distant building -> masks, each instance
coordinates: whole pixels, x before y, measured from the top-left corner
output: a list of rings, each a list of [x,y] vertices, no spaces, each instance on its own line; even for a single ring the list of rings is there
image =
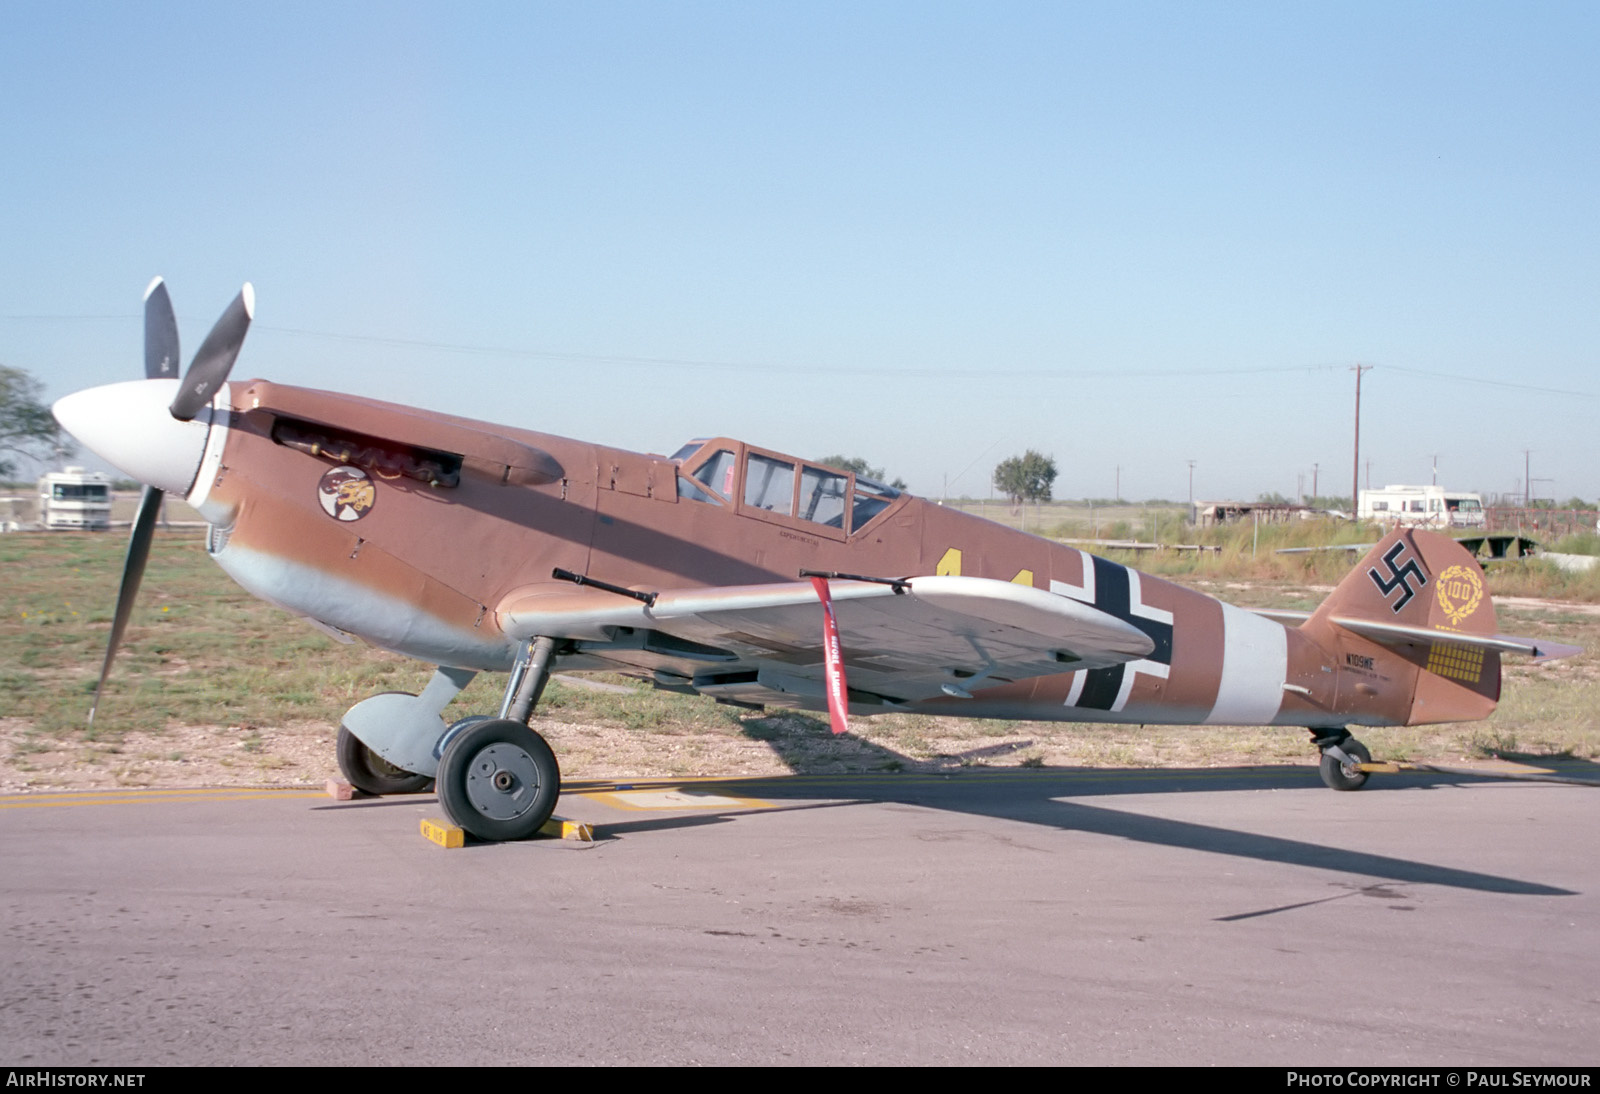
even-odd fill
[[[1440,528],[1482,528],[1487,525],[1482,498],[1478,493],[1447,491],[1435,485],[1388,485],[1381,489],[1361,490],[1357,518],[1383,523]]]
[[[110,477],[104,473],[84,471],[82,467],[68,467],[63,471],[47,473],[38,480],[40,524],[46,529],[72,529],[105,530],[110,527],[112,502]]]
[[[1321,515],[1319,511],[1306,506],[1279,502],[1205,501],[1195,503],[1196,509],[1195,522],[1200,528],[1239,522],[1282,523]]]

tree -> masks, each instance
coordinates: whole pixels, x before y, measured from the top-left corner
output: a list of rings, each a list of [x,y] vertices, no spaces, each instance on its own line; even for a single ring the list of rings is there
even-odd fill
[[[1009,458],[996,466],[993,477],[994,486],[1009,499],[1014,508],[1025,502],[1043,502],[1051,500],[1051,487],[1058,474],[1053,459],[1028,449],[1023,456]]]
[[[10,476],[17,469],[14,461],[5,458],[3,454],[43,460],[48,459],[62,446],[62,433],[48,407],[40,401],[44,386],[23,370],[0,366],[0,477]]]
[[[863,458],[849,458],[838,455],[821,458],[816,462],[835,469],[852,473],[860,477],[886,484],[897,490],[907,490],[907,484],[897,477],[894,481],[890,482],[884,469],[873,467]]]

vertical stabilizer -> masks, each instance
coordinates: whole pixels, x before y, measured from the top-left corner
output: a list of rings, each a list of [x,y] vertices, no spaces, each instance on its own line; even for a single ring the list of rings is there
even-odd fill
[[[1470,553],[1449,537],[1421,530],[1396,529],[1375,546],[1314,613],[1302,630],[1345,651],[1371,649],[1367,660],[1343,659],[1346,665],[1370,665],[1384,679],[1364,686],[1393,695],[1401,679],[1402,662],[1411,667],[1413,680],[1407,725],[1483,718],[1493,711],[1500,693],[1500,653],[1484,646],[1414,637],[1375,638],[1371,627],[1362,638],[1339,620],[1493,637],[1498,626],[1481,567]],[[1353,708],[1359,704],[1353,694],[1365,685],[1355,680],[1348,691],[1341,685],[1341,701],[1348,695]],[[1388,663],[1396,670],[1386,675],[1377,667]]]
[[[1397,529],[1375,546],[1316,611],[1312,617],[1346,617],[1492,636],[1497,630],[1495,614],[1482,571],[1475,558],[1453,539],[1428,531]]]

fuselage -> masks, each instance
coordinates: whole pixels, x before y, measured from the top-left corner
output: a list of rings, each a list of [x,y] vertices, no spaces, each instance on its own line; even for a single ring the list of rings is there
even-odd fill
[[[547,583],[556,568],[639,590],[793,581],[802,569],[890,577],[940,573],[1022,582],[1091,604],[1145,631],[1156,648],[1146,657],[1123,665],[994,684],[967,698],[938,697],[912,704],[928,714],[1125,722],[1325,725],[1404,722],[1411,706],[1412,667],[1353,635],[1313,636],[1123,565],[906,494],[878,490],[874,506],[851,505],[850,520],[823,521],[792,504],[788,513],[757,494],[754,469],[787,463],[793,477],[827,473],[814,465],[726,438],[708,440],[674,460],[354,398],[246,380],[230,384],[225,433],[215,429],[191,499],[214,526],[209,547],[218,564],[250,591],[331,628],[425,661],[486,670],[507,670],[519,644],[500,630],[496,607],[518,592]],[[547,455],[554,465],[536,474],[518,471],[516,452],[465,456],[447,485],[394,470],[405,461],[471,447],[479,435]],[[580,652],[567,666],[692,674],[696,667],[658,650]],[[353,503],[329,508],[327,478],[368,467],[345,494]],[[872,687],[870,659],[846,650],[852,686]],[[1391,664],[1358,681],[1342,671],[1348,649],[1360,647],[1348,665]],[[728,478],[716,481],[702,469],[721,453]]]
[[[333,632],[440,665],[494,671],[509,669],[522,641],[501,629],[500,606],[553,582],[557,569],[640,591],[793,582],[803,570],[888,578],[947,573],[1021,583],[1092,605],[1144,631],[1154,648],[1146,657],[1116,666],[1008,681],[998,676],[968,698],[941,696],[898,706],[932,714],[1055,720],[1331,726],[1413,721],[1418,665],[1354,634],[1324,626],[1289,627],[1129,567],[805,461],[722,437],[695,443],[669,459],[349,396],[256,381],[232,381],[219,392],[210,414],[172,443],[189,451],[199,423],[207,426],[193,481],[184,489],[171,457],[161,464],[162,488],[182,491],[212,526],[207,547],[217,563],[247,590]],[[562,665],[693,681],[704,666],[657,643],[569,646]],[[892,693],[892,679],[876,679],[870,650],[844,650],[852,689]]]

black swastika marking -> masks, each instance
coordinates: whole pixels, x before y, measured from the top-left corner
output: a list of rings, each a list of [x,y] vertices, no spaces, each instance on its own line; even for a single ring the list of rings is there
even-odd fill
[[[1370,568],[1368,574],[1385,599],[1398,588],[1404,591],[1399,599],[1390,605],[1393,613],[1398,614],[1420,589],[1425,586],[1427,579],[1415,559],[1408,559],[1403,566],[1397,564],[1397,560],[1406,548],[1405,542],[1398,542],[1381,559],[1391,575],[1387,579],[1380,574],[1377,568]],[[1417,585],[1415,589],[1409,584],[1412,577],[1416,577]]]

